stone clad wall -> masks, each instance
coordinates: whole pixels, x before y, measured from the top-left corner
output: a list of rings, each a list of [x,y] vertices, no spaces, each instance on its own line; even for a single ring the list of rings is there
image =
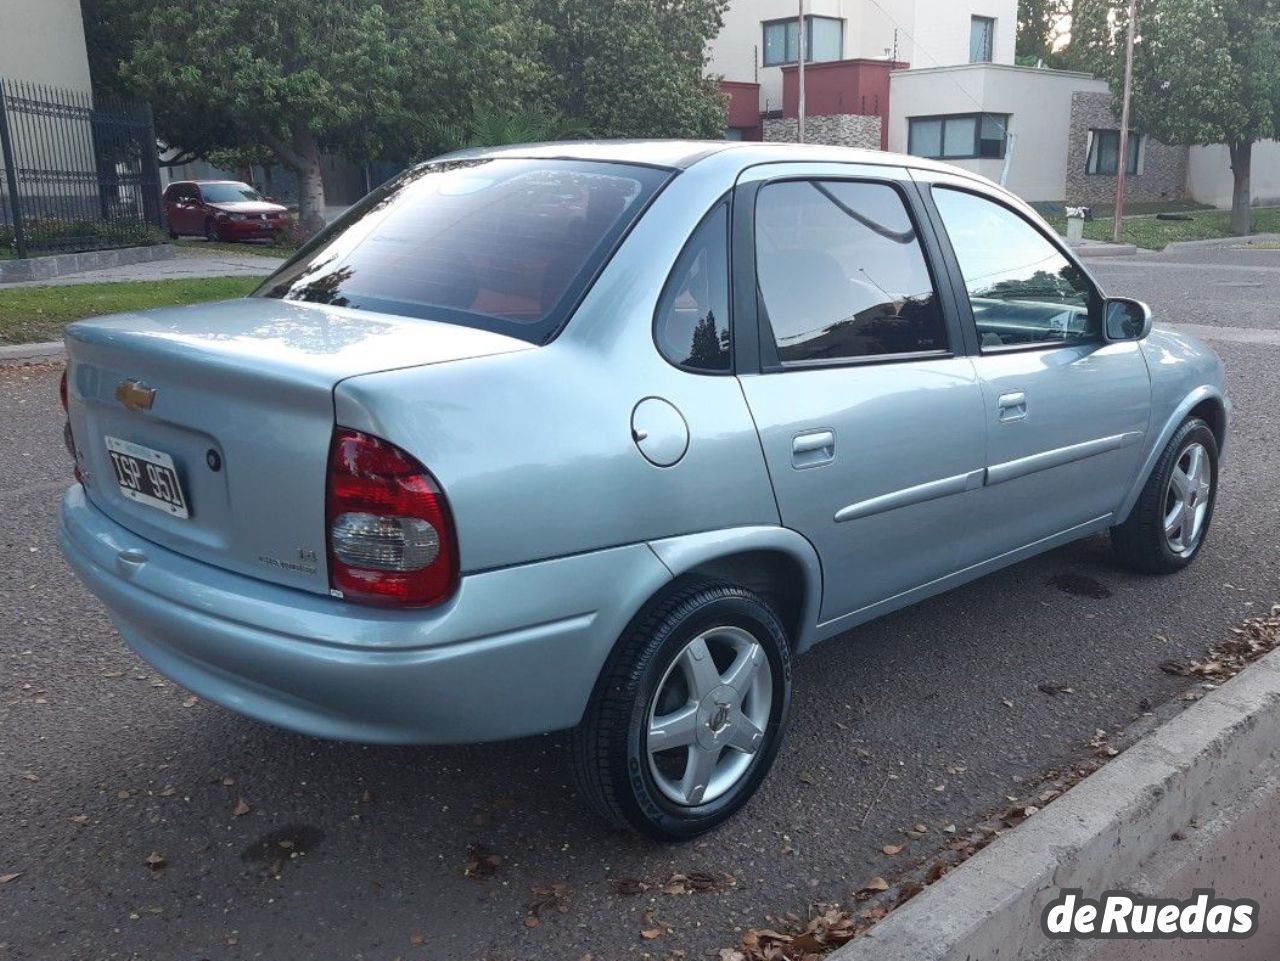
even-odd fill
[[[805,131],[807,142],[812,143],[870,149],[881,149],[881,117],[873,115],[843,114],[826,115],[806,116]],[[772,118],[764,120],[764,141],[795,142],[797,138],[797,120],[793,118]]]
[[[1112,111],[1111,93],[1078,91],[1072,95],[1065,199],[1068,205],[1114,203],[1117,176],[1087,174],[1088,134],[1090,129],[1119,129],[1119,121]],[[1187,182],[1189,149],[1185,146],[1172,146],[1144,137],[1138,175],[1127,175],[1126,180],[1126,202],[1153,202],[1182,200],[1185,194]]]

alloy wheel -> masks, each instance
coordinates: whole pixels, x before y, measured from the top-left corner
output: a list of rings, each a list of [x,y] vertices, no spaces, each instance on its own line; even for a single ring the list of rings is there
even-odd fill
[[[750,632],[736,626],[720,626],[704,631],[688,643],[671,662],[658,685],[647,715],[646,748],[650,773],[660,792],[676,804],[689,807],[707,803],[729,791],[747,772],[757,751],[763,746],[773,700],[773,681],[765,650]]]
[[[1186,556],[1195,550],[1203,533],[1205,520],[1212,497],[1212,471],[1209,455],[1201,443],[1192,443],[1181,452],[1172,472],[1166,493],[1163,522],[1165,537],[1169,547],[1175,554]]]

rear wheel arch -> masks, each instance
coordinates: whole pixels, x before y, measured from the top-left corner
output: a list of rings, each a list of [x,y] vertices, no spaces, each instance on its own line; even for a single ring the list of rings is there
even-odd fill
[[[741,586],[766,599],[774,609],[787,632],[793,650],[800,652],[812,645],[814,629],[818,621],[823,587],[820,561],[811,543],[799,533],[784,527],[751,527],[679,537],[651,543],[651,547],[677,580],[690,577]]]

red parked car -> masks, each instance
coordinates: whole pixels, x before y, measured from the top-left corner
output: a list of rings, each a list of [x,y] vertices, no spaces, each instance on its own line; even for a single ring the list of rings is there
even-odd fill
[[[286,227],[287,208],[264,198],[257,190],[245,183],[234,181],[186,181],[171,183],[164,193],[165,211],[171,237],[175,239],[182,235],[201,235],[211,240],[277,239]]]

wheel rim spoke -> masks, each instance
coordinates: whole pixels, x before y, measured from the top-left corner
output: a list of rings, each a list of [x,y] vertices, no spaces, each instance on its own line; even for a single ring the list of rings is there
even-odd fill
[[[1180,500],[1184,499],[1190,492],[1193,488],[1193,483],[1191,477],[1179,466],[1174,469],[1171,480],[1171,484],[1176,497]]]
[[[698,717],[698,703],[691,702],[678,710],[651,720],[648,732],[648,748],[650,752],[658,752],[691,745],[695,740]]]
[[[751,686],[765,659],[762,648],[757,644],[752,644],[748,649],[739,652],[735,660],[721,677],[722,683],[734,689],[740,697],[745,697]]]
[[[688,645],[682,655],[681,663],[693,698],[698,699],[704,698],[722,683],[704,637],[699,637]]]
[[[744,754],[754,754],[762,743],[764,734],[760,728],[755,722],[740,711],[735,711],[730,721],[730,727],[727,733],[727,746]]]
[[[686,803],[693,805],[701,803],[714,774],[721,749],[707,749],[694,745],[689,748],[685,772],[680,784],[680,789]]]

